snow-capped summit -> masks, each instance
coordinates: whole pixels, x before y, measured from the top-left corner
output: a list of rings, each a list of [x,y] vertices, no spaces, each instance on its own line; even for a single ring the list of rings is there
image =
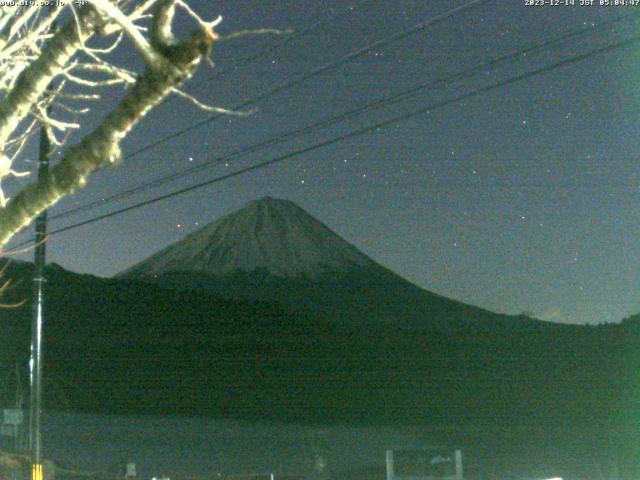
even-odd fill
[[[513,319],[447,298],[419,287],[377,263],[291,201],[265,197],[217,220],[118,275],[125,280],[136,280],[172,289],[213,292],[223,298],[245,301],[274,302],[293,312],[301,313],[306,320],[319,321],[356,326],[369,325],[391,325],[404,328],[453,330],[474,328],[511,329],[535,327],[540,322],[526,318]]]
[[[355,267],[365,267],[376,266],[375,262],[291,201],[266,197],[249,203],[244,207],[194,232],[119,275],[128,278],[140,278],[175,272],[196,272],[219,276],[240,272],[265,271],[274,276],[287,277],[305,276],[312,278],[327,272],[346,272]]]

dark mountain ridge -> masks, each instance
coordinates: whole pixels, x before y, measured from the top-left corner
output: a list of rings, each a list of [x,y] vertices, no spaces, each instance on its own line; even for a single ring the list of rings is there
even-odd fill
[[[300,229],[291,220],[279,219],[283,231],[268,226],[264,217],[259,231],[269,231],[279,240],[249,251],[254,258],[241,260],[254,269],[183,271],[177,253],[192,252],[191,260],[225,255],[233,266],[240,253],[224,254],[224,248],[240,248],[237,237],[215,227],[218,249],[168,248],[169,257],[160,254],[116,279],[74,274],[54,264],[47,268],[45,335],[45,405],[52,409],[102,413],[178,414],[328,424],[389,424],[479,426],[496,429],[525,425],[539,429],[582,428],[595,432],[589,441],[597,448],[615,432],[621,449],[639,444],[640,418],[640,328],[637,319],[597,327],[555,324],[519,316],[504,316],[437,296],[406,281],[318,227]],[[19,308],[1,309],[0,364],[7,379],[1,392],[4,405],[13,405],[15,391],[14,365],[19,364],[24,392],[28,365],[30,304]],[[275,272],[268,262],[285,257],[281,245],[292,245],[297,235],[307,236],[306,245],[331,246],[332,265],[323,263],[327,255],[319,252]],[[30,298],[32,264],[13,262],[4,274],[18,284],[1,299],[5,304]],[[323,231],[324,241],[311,240],[307,232]]]
[[[358,325],[387,324],[411,329],[440,330],[548,328],[553,324],[522,316],[502,315],[444,297],[420,288],[375,262],[292,202],[267,197],[250,203],[243,208],[209,224],[118,275],[122,279],[142,280],[173,288],[208,290],[226,298],[275,301],[312,317]]]
[[[140,281],[106,279],[71,273],[54,265],[47,269],[48,280],[45,333],[46,377],[51,394],[48,398],[50,408],[109,413],[180,413],[318,422],[410,423],[485,422],[564,422],[610,420],[634,409],[640,394],[637,387],[639,333],[619,325],[592,327],[559,325],[513,331],[484,329],[467,332],[440,330],[413,330],[388,324],[360,326],[308,315],[274,302],[231,300],[203,290],[170,289]],[[0,340],[0,363],[9,369],[18,362],[26,369],[29,340],[29,304],[20,308],[0,310],[4,334]],[[5,275],[22,282],[6,296],[7,303],[29,297],[31,264],[12,263]],[[4,390],[5,404],[9,403],[15,390],[7,383]]]

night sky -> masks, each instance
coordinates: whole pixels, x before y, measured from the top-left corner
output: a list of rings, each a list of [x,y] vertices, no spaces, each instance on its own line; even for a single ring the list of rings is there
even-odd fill
[[[637,133],[640,108],[640,45],[633,44],[442,107],[430,112],[230,180],[51,237],[47,258],[73,271],[111,276],[249,201],[266,195],[291,199],[377,261],[424,288],[455,299],[507,314],[525,312],[553,321],[585,323],[611,322],[640,311],[640,144]],[[217,164],[201,172],[87,212],[52,221],[49,228],[55,229],[367,126],[399,114],[431,105],[636,35],[640,7],[526,6],[524,0],[493,0],[466,11],[400,41],[394,42],[257,103],[257,113],[247,117],[224,117],[94,175],[85,189],[50,209],[52,215],[275,136],[430,80],[445,77],[580,28],[593,27],[588,33],[467,78],[424,91],[409,100],[378,109],[237,160]],[[186,89],[202,101],[230,108],[280,83],[306,73],[362,47],[466,3],[462,1],[342,0],[189,0],[195,9],[207,18],[224,15],[220,33],[262,27],[303,30],[320,22],[310,33],[289,38],[271,35],[246,37],[217,45],[213,53],[215,69],[202,68]],[[153,111],[123,144],[125,154],[210,116],[182,99],[174,99]],[[93,127],[123,92],[105,89],[105,99],[86,119],[87,128]],[[138,65],[135,52],[121,48],[113,60],[124,65]],[[243,60],[273,46],[273,51],[250,63]],[[19,178],[9,187],[9,194],[28,180]],[[27,233],[17,236],[13,244],[26,240]],[[626,16],[626,21],[607,23]]]

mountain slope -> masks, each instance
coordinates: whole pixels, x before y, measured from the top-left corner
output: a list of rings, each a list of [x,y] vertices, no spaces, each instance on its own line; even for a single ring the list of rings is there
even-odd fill
[[[638,335],[615,325],[599,328],[572,326],[504,332],[480,332],[452,335],[447,332],[410,331],[381,324],[359,328],[282,309],[273,303],[229,301],[209,292],[171,289],[148,283],[97,278],[50,266],[47,271],[47,298],[44,334],[46,359],[45,376],[47,408],[106,413],[189,414],[327,423],[450,423],[489,422],[493,424],[551,424],[635,418],[631,414],[638,411]],[[5,366],[4,378],[12,378],[15,364],[23,366],[22,380],[28,379],[29,325],[30,307],[1,310],[0,365]],[[9,302],[29,298],[31,265],[15,263],[6,273],[9,278],[23,281],[3,300]],[[0,397],[9,406],[15,387],[5,380]]]
[[[292,312],[268,302],[224,300],[211,291],[168,288],[142,281],[99,278],[71,273],[53,265],[48,268],[44,332],[45,409],[82,412],[157,415],[204,415],[219,418],[266,420],[320,424],[409,425],[436,429],[443,434],[443,442],[469,447],[475,444],[469,432],[502,432],[517,427],[520,436],[491,434],[498,446],[514,445],[516,456],[537,465],[544,456],[585,459],[572,444],[549,432],[589,432],[578,439],[597,453],[611,447],[614,438],[616,455],[629,460],[625,480],[640,478],[639,452],[640,332],[635,322],[597,327],[563,325],[506,332],[498,329],[447,331],[411,331],[386,324],[368,324],[358,328],[343,322],[332,322],[330,317],[314,318],[301,311]],[[15,366],[21,367],[22,391],[27,393],[30,305],[19,308],[0,310],[0,365],[3,378],[0,401],[6,408],[15,404]],[[19,284],[2,298],[7,303],[30,298],[32,265],[14,263],[5,274]],[[532,451],[530,431],[536,432],[546,448]]]
[[[168,287],[207,290],[232,299],[276,301],[308,316],[354,325],[374,325],[386,324],[408,328],[441,330],[551,328],[550,324],[522,316],[501,315],[443,297],[420,288],[375,262],[292,202],[267,197],[253,202],[178,241],[117,276],[123,279],[152,281]]]
[[[316,277],[326,272],[347,271],[353,267],[372,267],[376,264],[369,258],[292,202],[268,197],[251,202],[241,210],[226,216],[189,235],[184,239],[168,247],[119,275],[126,278],[144,278],[169,272],[186,271],[222,276],[242,271],[247,272],[265,270],[273,275],[283,277]]]

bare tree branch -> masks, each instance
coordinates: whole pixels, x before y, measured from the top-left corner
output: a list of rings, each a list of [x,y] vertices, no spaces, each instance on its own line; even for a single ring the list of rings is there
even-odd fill
[[[171,91],[181,97],[189,101],[195,105],[200,109],[204,111],[228,115],[239,116],[246,116],[250,115],[255,112],[253,110],[247,111],[237,111],[226,109],[224,108],[206,104],[200,101],[195,97],[185,92],[178,88],[172,88]]]
[[[49,41],[37,59],[21,72],[14,86],[0,104],[0,149],[4,145],[21,121],[31,110],[40,97],[46,90],[53,79],[62,72],[66,64],[82,45],[95,31],[103,22],[100,17],[93,9],[85,8],[79,14],[84,27],[80,33],[72,19]]]
[[[201,60],[209,54],[212,45],[218,38],[212,27],[215,22],[200,22],[200,28],[193,33],[189,41],[169,46],[156,55],[162,55],[162,62],[158,65],[148,65],[142,75],[138,78],[119,105],[107,116],[100,126],[84,138],[81,143],[68,149],[62,160],[54,167],[46,180],[31,184],[26,187],[0,211],[0,246],[4,245],[15,233],[30,223],[31,219],[65,195],[84,185],[89,174],[98,169],[118,162],[121,156],[120,142],[148,111],[157,105],[175,88],[191,77]],[[160,3],[156,15],[163,17],[170,5],[165,1]],[[66,50],[55,55],[49,53],[50,57],[64,57],[68,60],[68,54]],[[78,35],[76,29],[75,38],[78,43]],[[61,37],[56,36],[59,43]],[[0,130],[3,124],[0,120]]]
[[[130,18],[127,16],[109,0],[87,0],[98,9],[119,24],[122,29],[131,40],[133,44],[147,65],[156,68],[161,68],[163,60],[161,56],[155,51]]]

